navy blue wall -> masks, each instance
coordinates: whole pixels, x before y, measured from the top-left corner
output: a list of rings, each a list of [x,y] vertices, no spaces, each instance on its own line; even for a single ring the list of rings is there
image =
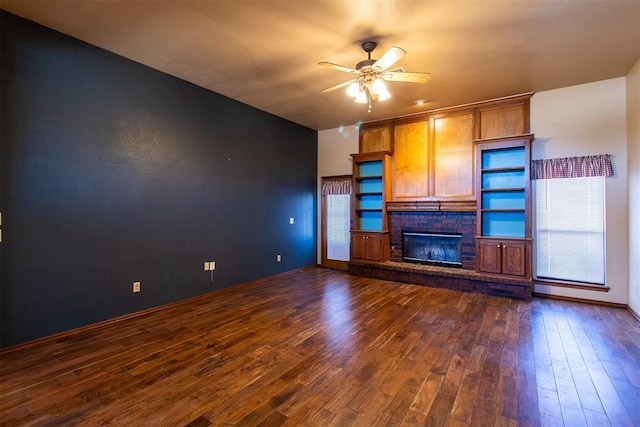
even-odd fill
[[[283,272],[315,264],[316,161],[317,132],[266,113],[9,14],[0,11],[1,47],[1,192],[2,228],[0,288],[1,346],[7,346]],[[211,259],[217,263],[213,285],[202,263]],[[132,282],[142,281],[142,292],[133,295]],[[277,253],[282,254],[282,263],[275,263]]]

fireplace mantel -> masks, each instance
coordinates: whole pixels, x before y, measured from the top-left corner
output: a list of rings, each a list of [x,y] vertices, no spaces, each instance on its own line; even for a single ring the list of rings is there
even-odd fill
[[[431,211],[437,212],[441,211],[452,212],[476,212],[477,204],[475,200],[417,200],[413,201],[386,201],[386,208],[388,212],[408,212]]]

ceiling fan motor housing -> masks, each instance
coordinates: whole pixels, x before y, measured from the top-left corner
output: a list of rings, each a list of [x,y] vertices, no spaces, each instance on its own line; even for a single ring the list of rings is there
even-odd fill
[[[364,72],[368,72],[372,70],[372,66],[376,61],[377,60],[375,60],[369,59],[358,62],[355,68],[359,71]]]

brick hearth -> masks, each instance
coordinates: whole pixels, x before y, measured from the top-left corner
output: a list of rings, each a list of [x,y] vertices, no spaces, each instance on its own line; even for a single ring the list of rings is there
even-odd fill
[[[440,288],[505,297],[521,299],[529,299],[532,294],[532,284],[530,280],[499,276],[486,275],[469,270],[458,268],[448,268],[400,262],[389,261],[382,263],[350,262],[349,272],[354,275],[411,284]]]

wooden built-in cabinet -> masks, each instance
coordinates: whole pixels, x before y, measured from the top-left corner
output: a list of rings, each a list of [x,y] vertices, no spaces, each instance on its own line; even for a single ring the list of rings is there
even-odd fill
[[[431,193],[433,197],[441,200],[452,199],[459,199],[470,200],[475,199],[474,183],[475,179],[474,171],[473,118],[473,112],[459,112],[454,114],[450,113],[433,119],[433,163],[432,170],[433,184]]]
[[[428,144],[429,126],[429,120],[416,120],[418,121],[399,122],[394,125],[394,148],[392,164],[392,199],[395,200],[424,198],[429,196],[429,186],[430,182],[428,170],[431,157]]]
[[[351,259],[383,262],[389,259],[389,236],[387,211],[476,211],[478,228],[476,237],[477,247],[476,262],[477,270],[486,273],[530,277],[531,241],[529,213],[529,164],[530,160],[529,105],[532,92],[503,98],[426,112],[410,116],[360,124],[359,129],[359,154],[353,154],[352,236]]]
[[[473,112],[457,112],[453,114],[441,114],[433,116],[398,119],[394,125],[394,148],[392,164],[392,200],[396,202],[411,200],[475,200],[474,189],[475,180],[473,170],[474,161],[473,130]]]
[[[530,277],[531,255],[530,198],[530,146],[533,136],[529,134],[504,138],[483,139],[475,141],[477,148],[477,187],[479,192],[477,206],[477,238],[476,264],[478,272]]]
[[[389,192],[390,152],[386,151],[353,154],[353,182],[351,228],[351,258],[372,261],[385,261],[389,259],[389,235],[386,202]]]
[[[529,275],[527,257],[528,259],[528,243],[523,241],[503,239],[498,240],[490,239],[478,239],[477,244],[477,271],[485,273],[500,274],[504,274],[525,277]]]
[[[465,210],[476,210],[476,166],[474,140],[526,134],[529,130],[529,94],[515,96],[427,112],[416,115],[367,123],[360,125],[360,153],[387,151],[392,152],[391,185],[391,190],[388,201],[392,209],[401,209],[409,202],[417,202],[427,208],[435,201],[445,208],[464,206]]]
[[[392,120],[384,120],[382,121],[367,123],[360,125],[359,132],[359,153],[374,152],[387,151],[391,152],[393,149],[393,124]]]
[[[368,232],[352,231],[351,250],[351,259],[373,261],[385,261],[389,259],[389,232]]]
[[[479,107],[478,116],[478,127],[477,131],[478,139],[488,139],[516,135],[527,134],[529,131],[529,98],[517,99],[514,104],[505,106],[495,102],[488,102]]]

